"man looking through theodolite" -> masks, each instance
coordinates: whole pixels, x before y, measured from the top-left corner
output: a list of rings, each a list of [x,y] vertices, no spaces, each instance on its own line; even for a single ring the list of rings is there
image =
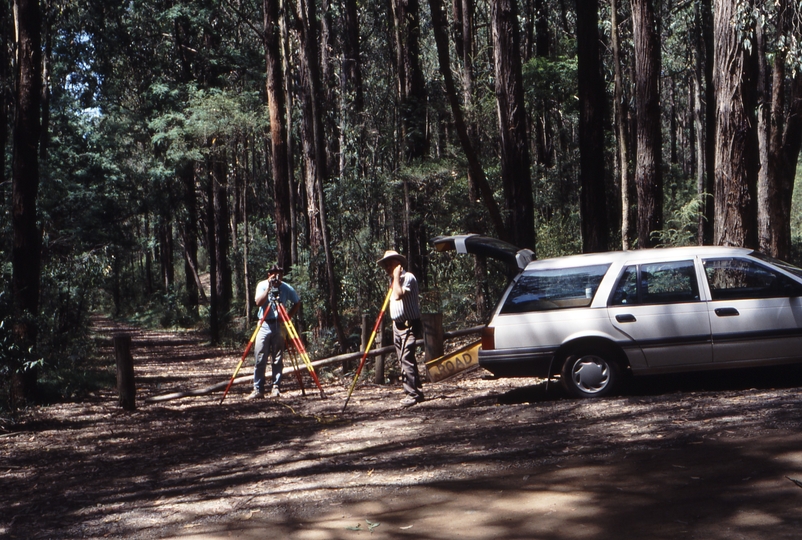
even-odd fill
[[[284,270],[275,263],[268,271],[267,279],[259,282],[255,292],[255,304],[260,307],[258,314],[260,321],[266,308],[268,310],[264,323],[259,330],[256,338],[254,351],[255,363],[253,381],[254,390],[247,399],[259,399],[265,397],[266,385],[266,369],[268,356],[271,360],[271,397],[280,397],[280,385],[282,377],[283,363],[284,336],[281,326],[281,320],[277,312],[275,303],[280,303],[286,307],[288,301],[292,304],[288,314],[290,319],[297,313],[301,305],[300,297],[292,286],[282,281]]]

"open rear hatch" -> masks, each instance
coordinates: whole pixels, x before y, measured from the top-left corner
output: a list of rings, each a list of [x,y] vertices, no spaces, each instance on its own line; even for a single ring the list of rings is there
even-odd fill
[[[468,234],[464,235],[442,236],[435,238],[431,241],[437,251],[441,252],[454,250],[458,253],[464,253],[473,254],[501,261],[517,273],[524,269],[528,263],[534,259],[534,253],[529,249],[521,249],[504,241],[476,234]]]

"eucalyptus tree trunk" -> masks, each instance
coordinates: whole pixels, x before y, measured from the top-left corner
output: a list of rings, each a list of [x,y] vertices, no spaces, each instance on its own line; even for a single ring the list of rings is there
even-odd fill
[[[347,339],[340,319],[338,293],[339,288],[334,270],[334,264],[327,224],[326,208],[323,186],[327,177],[327,161],[323,122],[323,109],[319,57],[319,46],[317,32],[317,16],[315,0],[299,0],[298,12],[300,17],[299,33],[300,43],[302,102],[303,119],[302,124],[302,140],[308,213],[310,252],[311,250],[312,277],[319,289],[327,291],[328,303],[327,310],[320,306],[317,311],[318,324],[321,330],[330,324],[334,326],[340,345],[341,351],[345,349]]]
[[[537,163],[547,168],[551,168],[554,164],[553,130],[548,100],[544,98],[537,103],[538,110],[534,120],[536,124],[533,128],[535,136],[535,143]],[[548,58],[551,51],[548,24],[548,6],[544,0],[535,0],[533,5],[534,9],[534,28],[536,32],[534,39],[535,45],[535,56],[539,58]]]
[[[577,3],[578,90],[580,111],[579,132],[580,174],[580,210],[583,253],[608,250],[609,230],[607,216],[605,181],[604,141],[604,84],[601,73],[598,26],[598,0],[584,0]]]
[[[455,126],[462,148],[469,165],[468,173],[472,184],[476,185],[483,198],[498,235],[502,238],[508,237],[498,206],[493,197],[492,189],[488,182],[482,165],[478,157],[478,153],[473,143],[459,103],[459,97],[450,66],[450,56],[448,43],[447,24],[441,0],[429,0],[433,28],[438,54],[440,71],[444,79],[447,97],[453,114]],[[470,102],[466,94],[462,102]],[[468,40],[463,37],[464,42],[467,46]],[[463,18],[466,10],[462,10]],[[463,7],[469,1],[465,0]],[[470,63],[470,57],[465,63]],[[466,72],[471,71],[466,67]],[[471,79],[466,75],[467,80]]]
[[[218,274],[216,283],[217,293],[220,298],[221,314],[227,319],[233,297],[232,273],[229,258],[229,254],[231,242],[229,232],[228,170],[226,159],[226,154],[223,150],[221,154],[214,162],[214,172],[215,190],[214,195],[215,217],[215,248],[217,255]]]
[[[776,49],[772,69],[768,67],[766,40],[771,37],[765,35],[765,28],[761,23],[756,30],[758,60],[759,64],[758,91],[758,130],[760,161],[760,169],[758,174],[757,201],[759,249],[765,253],[781,259],[789,259],[791,254],[791,206],[795,169],[790,167],[788,158],[785,154],[786,64],[787,50],[783,48]],[[792,5],[788,0],[777,0],[777,31],[779,35],[792,35]],[[787,85],[793,90],[794,85]],[[799,154],[799,147],[794,150]]]
[[[747,63],[748,52],[744,48],[736,22],[736,4],[730,0],[714,0],[714,83],[716,88],[715,199],[714,244],[728,246],[755,246],[757,238],[756,227],[755,179],[751,178],[747,163],[751,133],[749,113],[749,98],[747,84],[750,74]]]
[[[491,7],[491,20],[496,81],[495,86],[501,148],[501,170],[504,189],[505,206],[509,216],[505,228],[509,233],[512,243],[518,247],[536,249],[536,239],[534,221],[534,208],[531,177],[528,135],[523,90],[521,59],[519,52],[520,44],[516,0],[495,0]]]
[[[425,157],[428,148],[426,133],[426,104],[427,96],[423,74],[420,62],[420,21],[418,0],[393,0],[393,7],[396,39],[398,82],[400,101],[404,158],[407,163]]]
[[[629,165],[630,154],[629,149],[629,134],[627,129],[628,105],[624,98],[623,79],[621,71],[621,64],[619,38],[618,11],[617,0],[611,0],[611,43],[613,55],[614,73],[614,113],[618,154],[618,160],[621,202],[621,227],[622,249],[627,251],[630,247],[630,207],[629,194],[632,182]]]
[[[706,115],[706,102],[712,98],[708,93],[708,87],[705,83],[706,77],[706,66],[710,61],[705,39],[704,4],[700,3],[695,6],[695,17],[696,34],[694,38],[694,50],[693,93],[693,121],[696,149],[696,172],[697,194],[700,203],[697,222],[697,245],[705,245],[706,230],[711,228],[708,223],[706,209],[709,205],[709,194],[712,190],[708,190],[708,134],[707,123],[713,123],[712,119]]]
[[[8,47],[0,47],[0,88],[7,88],[11,83],[11,78],[8,51]],[[8,43],[10,40],[9,7],[7,2],[0,2],[0,43]],[[8,129],[0,129],[0,182],[5,182],[7,178],[6,173],[6,148],[8,141]],[[9,126],[9,99],[8,92],[3,92],[0,96],[0,125],[5,126]],[[0,203],[4,208],[6,203],[5,194],[5,190],[0,190]]]
[[[287,128],[285,113],[284,84],[281,57],[279,18],[279,0],[263,0],[264,16],[264,30],[266,65],[266,87],[270,119],[271,141],[271,156],[273,179],[273,191],[275,207],[274,216],[276,227],[277,263],[288,270],[292,264],[292,233],[290,179]]]
[[[661,230],[663,225],[663,201],[662,160],[662,140],[660,118],[659,78],[661,69],[660,42],[655,26],[655,17],[651,0],[632,0],[632,10],[635,64],[636,137],[637,141],[635,179],[638,198],[638,215],[637,232],[639,248],[653,247],[657,243],[651,233]]]
[[[16,344],[25,352],[36,345],[37,329],[35,321],[39,308],[41,249],[41,233],[37,224],[37,200],[39,184],[39,164],[40,108],[42,83],[41,76],[41,19],[38,0],[16,0],[14,4],[15,21],[17,30],[17,63],[16,109],[13,125],[12,181],[12,217],[13,237],[12,260],[12,289],[15,319],[13,333]],[[22,366],[10,366],[12,373],[12,402],[35,398],[38,373],[34,369],[23,370]]]
[[[178,168],[178,175],[183,188],[183,204],[186,214],[185,218],[180,225],[184,251],[185,269],[185,282],[186,292],[185,305],[192,313],[198,314],[199,294],[202,290],[198,282],[198,275],[197,271],[198,263],[197,253],[198,249],[198,234],[197,223],[198,219],[196,201],[194,163],[185,163]]]
[[[705,106],[704,110],[705,128],[705,190],[706,196],[704,202],[704,225],[702,235],[704,244],[713,244],[714,235],[715,211],[716,126],[717,96],[714,73],[714,58],[715,44],[712,0],[701,0],[699,3],[702,46],[701,50],[704,52],[704,61],[703,65]]]

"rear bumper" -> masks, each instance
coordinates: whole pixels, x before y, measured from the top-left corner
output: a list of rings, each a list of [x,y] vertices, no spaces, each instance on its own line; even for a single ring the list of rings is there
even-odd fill
[[[556,368],[552,364],[557,349],[531,348],[524,348],[520,349],[507,349],[487,351],[480,349],[478,355],[478,362],[481,367],[499,377],[538,377],[545,378],[549,376],[549,370]]]

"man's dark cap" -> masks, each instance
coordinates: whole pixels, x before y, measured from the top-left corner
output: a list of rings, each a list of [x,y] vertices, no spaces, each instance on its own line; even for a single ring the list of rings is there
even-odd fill
[[[272,264],[274,265],[269,269],[267,273],[270,274],[276,274],[278,273],[283,274],[284,272],[283,268],[276,264]]]

